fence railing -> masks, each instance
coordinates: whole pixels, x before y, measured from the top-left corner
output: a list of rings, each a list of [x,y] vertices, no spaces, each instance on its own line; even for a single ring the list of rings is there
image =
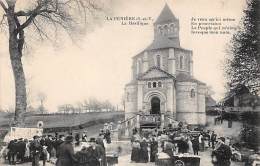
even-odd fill
[[[260,112],[260,106],[258,106],[254,108],[252,107],[226,107],[225,106],[224,111],[229,112],[240,112],[255,111]]]
[[[152,123],[156,124],[161,122],[160,115],[140,115],[140,124],[143,124]]]

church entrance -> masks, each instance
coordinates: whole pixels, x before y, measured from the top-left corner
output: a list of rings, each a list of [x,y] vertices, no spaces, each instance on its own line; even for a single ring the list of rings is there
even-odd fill
[[[150,114],[160,114],[160,99],[157,97],[153,97],[151,100],[151,110]]]

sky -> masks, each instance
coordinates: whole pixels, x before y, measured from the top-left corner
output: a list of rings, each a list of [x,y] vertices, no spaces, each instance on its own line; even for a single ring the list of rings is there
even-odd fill
[[[209,18],[213,17],[224,18],[234,18],[236,21],[230,23],[231,26],[237,26],[242,15],[243,8],[245,7],[245,0],[198,0],[194,1],[188,0],[116,0],[110,5],[111,11],[98,17],[100,23],[85,35],[81,39],[77,44],[73,44],[66,36],[61,47],[53,47],[50,42],[39,42],[32,44],[32,51],[23,57],[23,63],[27,80],[28,98],[29,103],[35,106],[39,105],[38,94],[43,93],[46,95],[45,107],[51,112],[57,111],[57,106],[64,104],[76,104],[90,97],[94,97],[100,100],[109,100],[114,104],[120,106],[125,84],[129,82],[131,77],[131,73],[132,57],[139,53],[151,43],[153,39],[153,23],[160,13],[166,2],[180,22],[180,41],[182,47],[193,51],[194,70],[194,76],[209,85],[215,93],[212,97],[218,100],[222,98],[225,91],[224,87],[225,81],[223,74],[222,66],[225,56],[225,50],[232,35],[197,35],[191,34],[191,17]],[[8,51],[8,36],[0,31],[0,108],[5,109],[14,108],[14,82],[12,74]],[[119,17],[123,16],[134,17],[151,17],[152,21],[148,21],[148,25],[141,26],[135,25],[121,25],[121,21],[108,21],[105,16]]]

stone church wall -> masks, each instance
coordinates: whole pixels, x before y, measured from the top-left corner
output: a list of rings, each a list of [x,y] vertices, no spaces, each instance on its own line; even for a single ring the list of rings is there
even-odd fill
[[[197,124],[198,120],[197,113],[197,94],[196,96],[197,90],[197,83],[191,82],[177,82],[177,87],[176,98],[177,120],[180,121],[185,121],[189,124]],[[191,96],[191,93],[192,89],[194,90],[195,94],[195,96]]]
[[[190,71],[190,67],[191,55],[191,51],[187,51],[179,49],[175,49],[175,54],[176,64],[176,68],[177,72],[184,72],[189,73]],[[181,70],[180,65],[180,57],[183,56],[183,67]]]
[[[159,92],[165,96],[166,96],[167,90],[167,84],[166,80],[153,80],[151,81],[146,81],[146,83],[144,87],[143,88],[143,97],[144,99],[147,94],[155,92],[155,93]],[[148,82],[152,82],[151,83],[155,82],[159,83],[157,82],[160,81],[162,83],[162,87],[150,88],[148,88]],[[151,109],[151,105],[150,101],[144,101],[143,105],[145,106],[144,108],[147,113],[149,113],[150,109]],[[161,103],[161,111],[163,112],[165,111],[164,104],[166,103]],[[163,96],[161,96],[156,95],[160,98],[161,102],[165,102],[163,98],[161,97]]]
[[[205,85],[198,85],[198,94],[197,92],[198,100],[198,121],[199,119],[198,123],[202,125],[205,125],[206,123],[206,116],[205,111],[206,107],[205,102],[206,104],[205,99],[206,88]]]
[[[161,50],[149,51],[148,54],[148,64],[149,68],[154,67],[152,66],[157,66],[156,61],[156,56],[159,55],[161,56],[161,69],[165,71],[169,70],[168,69],[168,49],[159,49]]]

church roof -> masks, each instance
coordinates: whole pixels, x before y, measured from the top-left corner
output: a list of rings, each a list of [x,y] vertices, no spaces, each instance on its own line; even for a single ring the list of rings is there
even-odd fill
[[[179,73],[176,77],[177,82],[194,82],[202,85],[206,85],[206,84],[196,79],[192,76],[188,74],[183,73]]]
[[[216,100],[213,99],[212,96],[207,96],[206,99],[206,106],[215,106],[217,104]]]
[[[177,19],[172,12],[168,5],[166,4],[163,9],[159,16],[155,22],[155,24],[158,24],[171,22],[177,20]]]
[[[138,80],[145,80],[160,79],[166,79],[171,78],[175,79],[175,77],[167,72],[163,70],[158,67],[154,66],[155,67],[152,67],[144,73],[138,76]]]
[[[145,50],[161,49],[166,48],[181,48],[180,45],[179,41],[177,38],[176,40],[172,39],[168,39],[167,37],[163,36],[156,36],[156,37],[153,41]]]

